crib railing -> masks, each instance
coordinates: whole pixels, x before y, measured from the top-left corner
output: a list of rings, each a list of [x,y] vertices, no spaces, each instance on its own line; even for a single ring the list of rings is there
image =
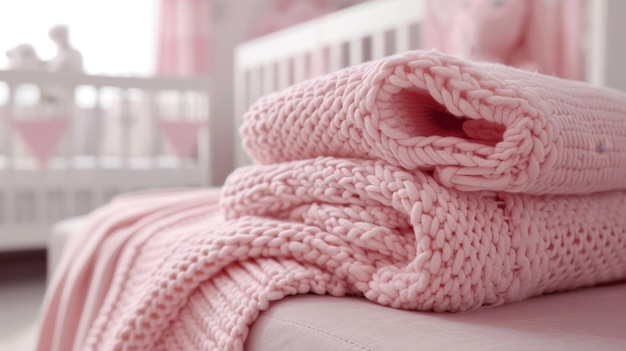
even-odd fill
[[[419,30],[424,14],[424,2],[412,0],[379,0],[366,2],[239,45],[235,53],[235,126],[241,125],[243,115],[252,102],[260,97],[306,79],[395,53],[420,47]],[[241,147],[241,143],[236,143],[236,161],[238,166],[248,164],[249,160]],[[236,130],[235,137],[240,138]]]
[[[15,71],[0,71],[0,251],[24,248],[43,247],[50,225],[62,219],[83,214],[106,202],[117,194],[151,188],[198,186],[210,184],[208,126],[209,78],[130,78],[58,73]],[[60,136],[58,143],[47,139],[55,135]]]

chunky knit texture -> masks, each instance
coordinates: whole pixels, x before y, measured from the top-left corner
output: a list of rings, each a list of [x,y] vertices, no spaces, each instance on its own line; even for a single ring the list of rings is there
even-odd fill
[[[123,197],[91,214],[82,236],[76,236],[46,297],[39,350],[189,350],[242,350],[249,326],[270,302],[294,294],[358,295],[385,306],[424,311],[467,311],[521,300],[528,297],[626,278],[626,194],[623,177],[626,133],[616,111],[626,111],[626,98],[616,93],[494,65],[468,63],[434,53],[412,52],[361,66],[305,83],[264,99],[251,108],[242,130],[245,144],[257,164],[234,171],[222,190],[186,191]],[[426,85],[419,89],[416,71],[433,73],[419,73]]]
[[[490,190],[532,194],[575,194],[626,188],[626,97],[621,93],[490,63],[472,63],[435,52],[416,51],[402,54],[336,72],[320,79],[306,81],[281,93],[264,97],[249,110],[241,130],[246,150],[257,163],[266,164],[324,156],[376,159],[408,169],[432,169],[437,180],[443,185],[465,191]]]

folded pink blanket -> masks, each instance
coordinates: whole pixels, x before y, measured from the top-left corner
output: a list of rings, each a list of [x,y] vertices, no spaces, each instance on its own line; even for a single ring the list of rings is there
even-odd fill
[[[432,170],[437,180],[443,185],[465,191],[490,190],[539,194],[562,194],[583,193],[626,188],[626,97],[622,93],[489,63],[472,63],[435,52],[416,51],[342,70],[320,79],[306,81],[283,92],[264,97],[249,110],[241,130],[246,150],[255,161],[264,164],[322,156],[349,157],[383,160],[390,164],[410,169]]]
[[[424,311],[467,311],[524,299],[528,297],[626,278],[626,190],[619,175],[623,170],[626,132],[619,126],[617,111],[625,111],[624,95],[494,65],[468,63],[434,53],[412,52],[364,65],[300,85],[264,99],[250,109],[242,133],[250,155],[259,163],[234,171],[219,194],[214,190],[146,194],[122,198],[90,215],[82,234],[74,238],[46,297],[39,350],[243,350],[248,327],[271,301],[295,294],[359,295],[381,305]],[[446,108],[476,96],[474,118],[464,111],[454,117],[427,94],[440,96]],[[439,72],[425,79],[425,88],[412,89],[410,69]],[[453,86],[463,87],[464,79],[488,88],[454,93]],[[465,78],[443,84],[440,74],[448,70]],[[566,96],[584,96],[586,90],[592,97],[565,104]],[[600,140],[605,144],[599,150],[584,146]],[[514,192],[565,193],[538,196]],[[411,91],[398,99],[398,86]],[[546,84],[545,93],[539,93],[541,81]],[[572,145],[581,145],[578,157]],[[394,79],[403,72],[407,80]],[[516,112],[502,112],[513,105]],[[588,193],[602,188],[610,191]]]

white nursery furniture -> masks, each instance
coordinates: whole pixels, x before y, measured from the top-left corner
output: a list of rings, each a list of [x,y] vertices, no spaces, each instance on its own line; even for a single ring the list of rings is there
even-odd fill
[[[66,218],[82,215],[121,193],[155,187],[177,187],[210,185],[209,148],[207,141],[209,91],[207,78],[132,78],[86,75],[77,73],[21,71],[0,71],[0,252],[44,247],[52,224]],[[189,157],[181,157],[172,143],[173,138],[181,139],[180,131],[167,134],[164,125],[175,126],[179,122],[187,122],[198,127],[192,138],[198,137],[196,149]],[[51,88],[67,92],[69,103],[63,105],[48,104],[40,99],[41,91]],[[45,142],[36,138],[48,138],[55,133],[52,126],[64,126],[58,142]],[[25,128],[31,120],[31,126],[48,121],[51,126],[39,125],[40,131]],[[42,160],[39,156],[43,153],[48,155]]]

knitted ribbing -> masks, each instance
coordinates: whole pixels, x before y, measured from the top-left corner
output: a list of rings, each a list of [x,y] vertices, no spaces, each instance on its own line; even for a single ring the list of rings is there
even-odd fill
[[[249,325],[270,302],[288,295],[310,292],[335,295],[358,294],[380,304],[397,308],[433,311],[463,311],[515,301],[539,294],[601,283],[626,277],[626,197],[624,192],[608,192],[585,196],[533,196],[488,192],[467,193],[443,187],[427,174],[407,171],[380,161],[325,158],[249,167],[235,171],[224,188],[221,206],[227,210],[226,219],[213,215],[183,230],[151,232],[149,241],[134,239],[118,262],[118,283],[111,286],[82,350],[241,350]]]
[[[241,129],[245,148],[256,163],[265,164],[323,156],[348,157],[383,160],[408,169],[433,169],[436,178],[444,185],[466,191],[491,190],[537,194],[573,194],[626,188],[626,96],[622,93],[494,64],[470,62],[435,52],[413,51],[342,70],[320,78],[301,83],[282,92],[264,97],[250,108]]]

